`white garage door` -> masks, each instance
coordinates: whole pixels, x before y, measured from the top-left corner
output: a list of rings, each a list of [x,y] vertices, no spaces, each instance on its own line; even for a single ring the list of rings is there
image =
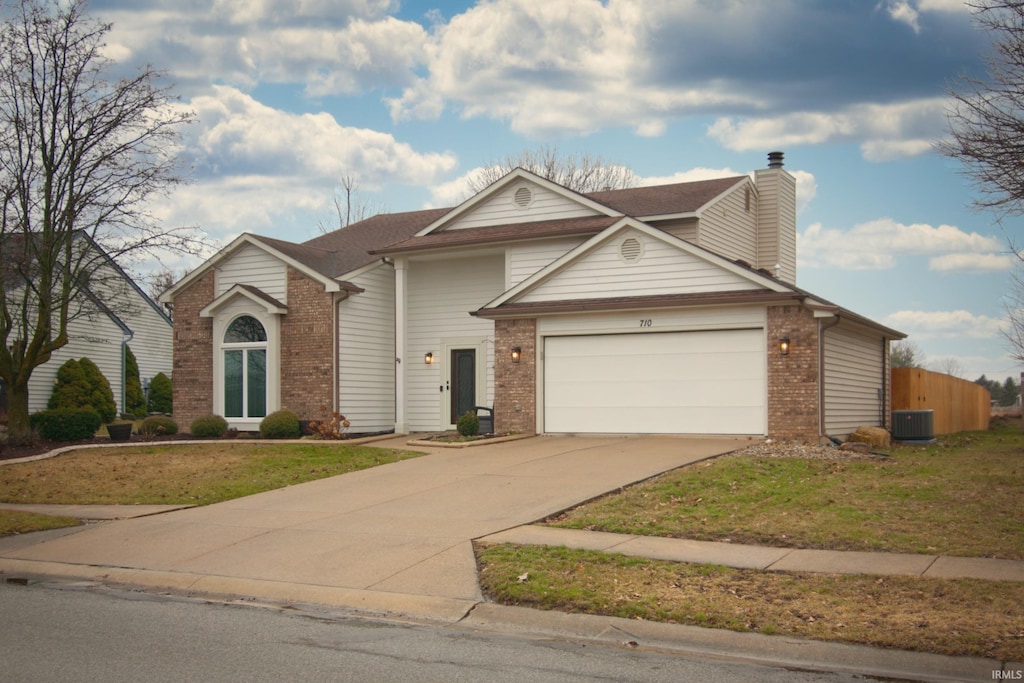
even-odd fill
[[[551,433],[626,433],[765,434],[765,345],[763,329],[718,331],[547,337],[544,346],[544,431]]]

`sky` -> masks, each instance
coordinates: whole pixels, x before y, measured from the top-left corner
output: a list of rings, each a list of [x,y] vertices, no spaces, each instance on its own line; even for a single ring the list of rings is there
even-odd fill
[[[932,370],[953,370],[964,379],[1017,377],[1022,370],[1001,334],[1014,260],[1006,247],[1023,226],[971,208],[975,191],[957,163],[934,152],[934,144],[948,135],[949,89],[962,74],[982,75],[990,41],[960,0],[429,0],[91,0],[90,12],[113,25],[105,50],[121,66],[149,64],[163,72],[196,121],[182,132],[181,154],[193,180],[153,207],[168,225],[196,225],[222,246],[244,231],[301,242],[336,223],[333,203],[345,175],[355,180],[362,204],[390,212],[454,205],[467,197],[466,179],[501,158],[543,145],[628,166],[647,184],[751,173],[766,166],[767,152],[780,149],[798,182],[798,286],[909,335]],[[198,262],[170,260],[164,263],[181,275]]]

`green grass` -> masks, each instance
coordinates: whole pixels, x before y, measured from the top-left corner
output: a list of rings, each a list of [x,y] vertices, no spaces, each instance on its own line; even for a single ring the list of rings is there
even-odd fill
[[[0,510],[0,537],[79,525],[80,521],[73,518],[45,515],[26,512],[6,510]]]
[[[832,461],[789,458],[731,456],[684,468],[576,508],[550,523],[555,526],[623,533],[792,547],[897,552],[1024,559],[1024,450],[1024,434],[1017,426],[944,437],[936,445],[893,448],[891,458]]]
[[[503,604],[674,623],[772,635],[782,635],[963,656],[981,656],[1014,661],[1024,660],[1024,582],[1002,582],[967,579],[926,579],[918,577],[780,573],[643,559],[594,551],[505,544],[476,547],[482,590],[490,599]]]

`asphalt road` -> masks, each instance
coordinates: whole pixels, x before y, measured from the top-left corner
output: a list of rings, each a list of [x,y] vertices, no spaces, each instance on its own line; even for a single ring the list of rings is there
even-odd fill
[[[579,642],[477,632],[458,627],[396,623],[353,617],[133,593],[89,586],[0,584],[0,612],[4,629],[0,641],[0,678],[7,682],[98,681],[256,681],[461,682],[617,681],[731,683],[750,681],[766,683],[825,681],[832,683],[871,680],[856,676],[806,672],[684,657],[665,653]]]

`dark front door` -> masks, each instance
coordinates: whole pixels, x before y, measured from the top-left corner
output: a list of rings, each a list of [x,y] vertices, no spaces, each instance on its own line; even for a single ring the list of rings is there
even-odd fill
[[[456,423],[461,415],[468,411],[474,411],[476,406],[475,387],[476,383],[475,374],[475,349],[456,349],[451,351],[451,412],[450,419],[452,424]]]

